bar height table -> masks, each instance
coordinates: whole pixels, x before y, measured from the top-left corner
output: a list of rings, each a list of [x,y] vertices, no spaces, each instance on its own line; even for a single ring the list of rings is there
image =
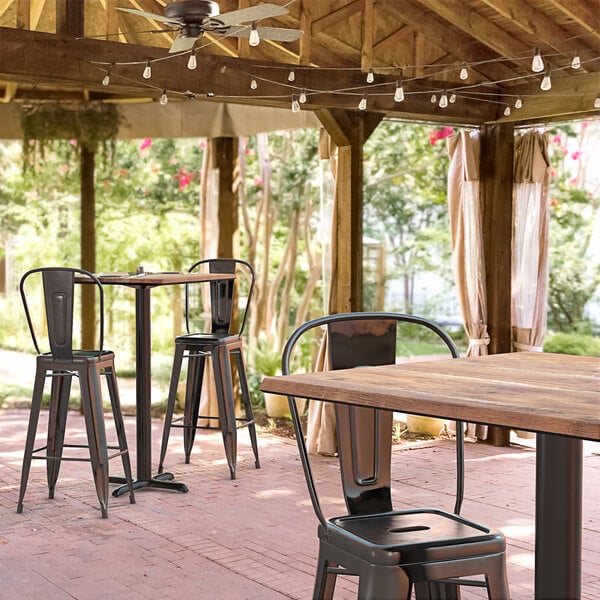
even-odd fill
[[[378,367],[291,375],[265,378],[260,386],[262,391],[341,403],[357,404],[402,412],[502,426],[537,432],[536,457],[536,505],[535,598],[541,600],[578,600],[581,593],[582,439],[600,441],[600,362],[599,358],[531,352],[519,352],[478,357],[430,361]]]
[[[202,282],[216,282],[235,278],[235,274],[207,273],[143,273],[137,274],[115,273],[96,275],[103,285],[120,285],[135,288],[136,340],[136,478],[134,482],[134,489],[147,488],[155,488],[187,492],[188,488],[184,483],[172,481],[173,476],[170,472],[152,476],[151,437],[151,289],[158,286]],[[114,497],[128,492],[127,484],[112,491]],[[111,478],[112,482],[124,482],[123,478]]]

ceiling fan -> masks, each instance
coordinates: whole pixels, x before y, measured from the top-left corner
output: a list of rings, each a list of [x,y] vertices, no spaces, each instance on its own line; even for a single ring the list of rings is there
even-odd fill
[[[272,4],[264,4],[220,14],[218,5],[215,1],[203,0],[177,0],[165,6],[164,11],[164,16],[136,9],[118,8],[118,10],[157,21],[179,30],[179,34],[174,40],[168,53],[184,52],[192,49],[197,39],[201,37],[206,32],[220,34],[226,36],[249,38],[250,45],[257,46],[261,38],[276,41],[288,42],[298,40],[303,32],[299,30],[269,27],[257,27],[256,22],[262,19],[288,14],[288,9]]]

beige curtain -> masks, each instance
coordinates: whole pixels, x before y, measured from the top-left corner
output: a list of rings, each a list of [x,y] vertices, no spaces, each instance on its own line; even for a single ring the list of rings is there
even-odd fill
[[[450,158],[448,177],[448,200],[451,228],[453,267],[463,322],[469,341],[467,356],[475,356],[486,355],[489,338],[487,330],[487,307],[483,250],[482,224],[480,210],[479,183],[480,145],[479,132],[462,131],[448,138],[448,151]],[[487,427],[468,424],[466,435],[484,440],[487,436]]]
[[[546,328],[548,277],[548,192],[549,174],[548,133],[528,132],[515,138],[515,148],[513,198],[514,222],[512,280],[512,343],[514,351],[542,351],[543,342]]]

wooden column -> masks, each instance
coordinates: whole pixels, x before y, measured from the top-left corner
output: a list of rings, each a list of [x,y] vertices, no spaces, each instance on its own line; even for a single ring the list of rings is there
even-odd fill
[[[95,162],[95,153],[82,145],[80,152],[80,181],[81,203],[81,235],[80,250],[81,268],[93,273],[96,269],[96,242],[95,219],[95,189],[94,184]],[[95,291],[93,286],[82,286],[82,293],[83,300],[82,305],[81,337],[82,347],[90,349],[96,347],[94,338],[95,330],[95,314],[93,300]]]
[[[482,128],[481,147],[481,183],[482,211],[488,318],[488,331],[490,336],[489,353],[494,354],[511,352],[511,287],[512,253],[513,209],[512,197],[513,183],[514,128],[511,123],[486,126]],[[510,429],[498,427],[489,427],[488,442],[495,445],[509,445]]]
[[[238,227],[238,209],[237,196],[234,192],[234,173],[237,160],[238,137],[219,137],[211,140],[212,148],[213,168],[218,169],[218,231],[217,256],[229,258],[234,256],[234,242]]]
[[[363,147],[365,142],[383,118],[382,114],[357,111],[330,110],[317,112],[316,114],[338,148],[338,169],[336,185],[336,221],[332,225],[337,244],[336,263],[332,265],[332,285],[336,291],[336,298],[333,303],[337,312],[361,311],[363,307]]]

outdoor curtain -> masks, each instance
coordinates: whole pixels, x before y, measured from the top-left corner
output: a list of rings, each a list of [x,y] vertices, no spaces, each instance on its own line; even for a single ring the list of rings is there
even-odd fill
[[[479,133],[474,131],[462,131],[448,138],[448,151],[450,158],[448,177],[448,201],[451,229],[452,251],[452,261],[463,323],[469,342],[466,356],[479,356],[488,354],[489,336],[487,330],[487,307],[481,214],[479,190],[480,144]],[[468,424],[466,435],[484,440],[487,436],[487,426]]]
[[[512,345],[514,351],[542,351],[543,342],[546,328],[548,280],[548,193],[549,174],[548,134],[532,131],[516,137],[515,144],[513,199],[514,222],[512,280]]]

